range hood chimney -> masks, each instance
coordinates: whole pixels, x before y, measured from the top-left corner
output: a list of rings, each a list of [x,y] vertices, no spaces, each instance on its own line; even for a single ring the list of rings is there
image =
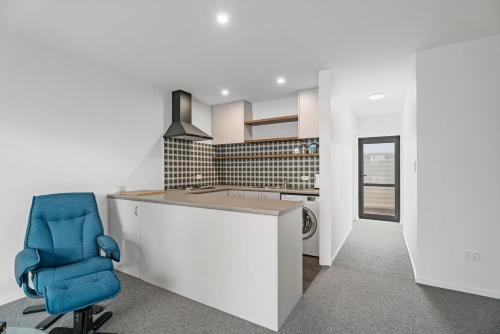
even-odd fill
[[[193,125],[191,124],[192,118],[192,98],[190,93],[180,90],[176,91],[172,92],[172,123],[169,127],[164,136],[164,138],[168,138],[181,139],[191,141],[211,140],[213,138]]]

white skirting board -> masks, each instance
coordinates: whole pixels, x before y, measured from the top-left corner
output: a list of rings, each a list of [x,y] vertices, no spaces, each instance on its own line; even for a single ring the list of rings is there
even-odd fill
[[[404,228],[403,231],[403,236],[405,243],[409,256],[413,271],[415,280],[417,276],[416,267],[414,260],[410,251],[410,249],[408,245],[406,234],[404,232]]]
[[[430,279],[423,278],[418,276],[415,280],[416,283],[445,289],[468,293],[497,299],[500,299],[500,292],[493,291],[474,288],[475,287],[470,287],[458,285],[452,283],[442,282]]]
[[[16,292],[13,292],[7,295],[4,295],[0,297],[0,306],[11,302],[15,301],[24,297],[24,295],[22,292],[21,288],[18,288],[20,289]]]
[[[351,234],[353,226],[353,224],[352,222],[348,232],[347,231],[346,235],[345,235],[343,240],[339,246],[332,255],[331,258],[330,264],[333,264],[333,262],[342,248],[350,234]]]
[[[464,286],[446,282],[443,282],[436,280],[424,278],[419,276],[416,269],[416,264],[409,249],[407,239],[405,233],[403,232],[404,241],[407,248],[410,260],[413,270],[416,283],[440,288],[478,295],[498,299],[500,299],[500,292],[493,291]]]

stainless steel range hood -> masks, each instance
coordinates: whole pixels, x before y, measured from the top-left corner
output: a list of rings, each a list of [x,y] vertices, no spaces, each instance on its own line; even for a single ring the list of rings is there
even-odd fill
[[[172,92],[172,123],[169,127],[164,136],[164,138],[168,138],[181,139],[191,141],[211,140],[213,138],[193,125],[191,124],[192,118],[192,98],[190,93],[180,90],[176,91]]]

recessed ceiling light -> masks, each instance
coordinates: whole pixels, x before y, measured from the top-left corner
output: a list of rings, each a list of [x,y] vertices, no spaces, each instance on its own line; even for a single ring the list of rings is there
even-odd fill
[[[227,89],[223,89],[221,92],[222,95],[225,96],[229,95],[229,91]]]
[[[370,100],[379,100],[384,98],[385,96],[385,94],[383,93],[374,93],[376,94],[371,94],[369,97]]]
[[[286,83],[286,79],[283,77],[278,77],[276,80],[276,82],[280,85],[284,84]]]
[[[221,12],[217,14],[216,19],[218,24],[221,25],[226,25],[229,21],[229,15],[223,12]]]

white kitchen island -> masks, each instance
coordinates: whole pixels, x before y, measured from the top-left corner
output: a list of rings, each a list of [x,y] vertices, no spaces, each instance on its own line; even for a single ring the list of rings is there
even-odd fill
[[[161,194],[141,196],[135,195],[108,195],[109,232],[119,243],[122,253],[122,261],[117,265],[117,269],[152,284],[275,331],[279,329],[302,295],[302,203],[262,199],[244,199],[225,196],[224,192],[201,194],[189,194],[178,191],[168,191]]]

